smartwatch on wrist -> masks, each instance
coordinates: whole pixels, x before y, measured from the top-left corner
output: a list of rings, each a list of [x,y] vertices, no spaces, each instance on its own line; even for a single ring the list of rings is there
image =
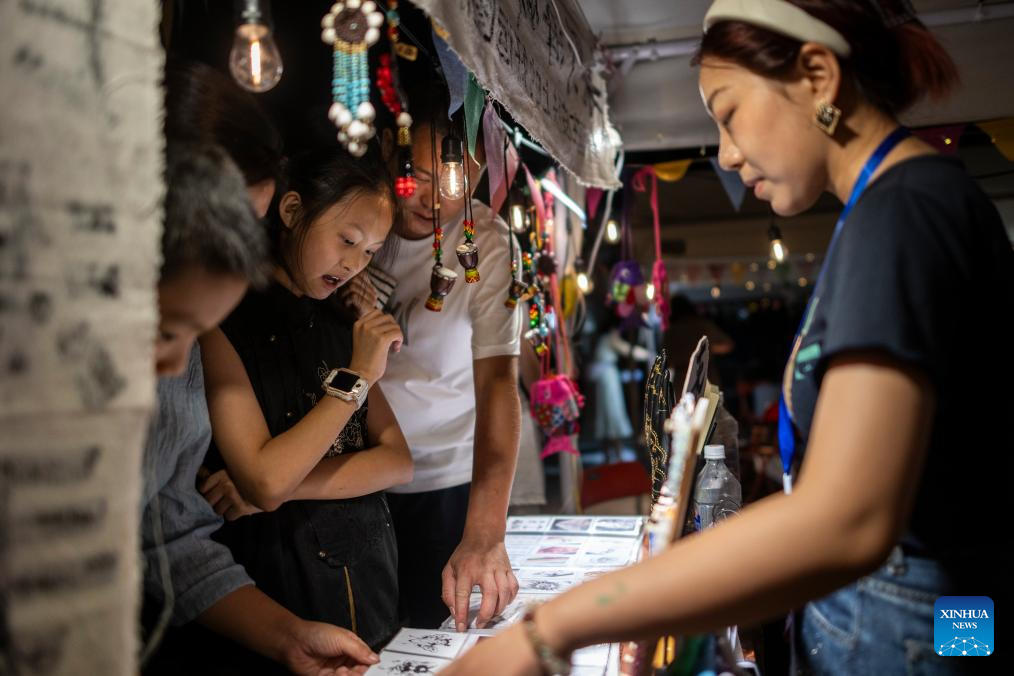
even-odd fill
[[[346,401],[355,403],[357,410],[365,402],[369,388],[369,383],[356,372],[345,368],[338,368],[331,371],[325,379],[322,386],[325,394]]]

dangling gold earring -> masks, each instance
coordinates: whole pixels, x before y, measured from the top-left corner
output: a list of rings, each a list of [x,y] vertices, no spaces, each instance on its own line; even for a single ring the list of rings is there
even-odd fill
[[[833,136],[842,113],[840,109],[825,100],[821,100],[817,105],[814,119],[815,125],[829,136]]]

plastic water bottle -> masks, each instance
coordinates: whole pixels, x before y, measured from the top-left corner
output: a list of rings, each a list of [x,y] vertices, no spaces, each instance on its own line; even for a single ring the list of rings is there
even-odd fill
[[[697,478],[695,494],[695,526],[698,531],[708,528],[738,512],[742,501],[742,491],[740,483],[724,464],[725,450],[724,445],[706,445],[704,449],[705,464]]]

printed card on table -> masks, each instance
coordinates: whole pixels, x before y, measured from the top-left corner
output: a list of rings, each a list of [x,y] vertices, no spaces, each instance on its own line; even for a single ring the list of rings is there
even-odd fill
[[[555,517],[549,527],[549,533],[590,533],[594,519],[592,517],[574,516]]]
[[[534,552],[539,545],[543,536],[539,534],[508,534],[505,538],[505,548],[511,562],[516,565],[518,561],[528,557]]]
[[[435,674],[450,664],[452,660],[432,657],[425,657],[394,652],[384,650],[379,656],[381,660],[366,671],[369,676],[379,676],[413,674]]]
[[[598,535],[611,535],[629,537],[635,537],[640,534],[643,522],[643,517],[600,517],[595,519],[592,528],[592,533]]]
[[[583,571],[577,569],[533,568],[521,568],[516,574],[521,592],[532,594],[558,594],[583,580]]]
[[[588,541],[581,549],[580,553],[574,558],[572,565],[583,568],[616,568],[628,565],[633,559],[636,553],[637,540],[598,537]]]
[[[500,614],[492,617],[485,628],[481,630],[476,629],[476,621],[482,600],[481,593],[473,593],[470,598],[468,613],[467,628],[470,633],[474,631],[482,632],[489,630],[494,630],[511,625],[520,619],[527,604],[534,600],[526,595],[520,594],[510,603],[506,606]],[[453,616],[449,616],[440,626],[440,630],[455,631],[455,624]]]
[[[508,518],[506,531],[509,533],[542,533],[548,531],[553,520],[553,517],[545,516],[516,516]]]
[[[385,652],[389,651],[427,657],[434,657],[446,659],[452,659],[459,654],[466,639],[466,635],[450,631],[404,628],[395,636],[385,648]]]

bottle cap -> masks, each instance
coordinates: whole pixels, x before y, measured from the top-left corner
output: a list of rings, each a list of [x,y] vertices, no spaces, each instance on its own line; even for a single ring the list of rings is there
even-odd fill
[[[704,455],[705,459],[725,459],[725,450],[724,445],[720,444],[714,445],[706,445],[704,448]]]

